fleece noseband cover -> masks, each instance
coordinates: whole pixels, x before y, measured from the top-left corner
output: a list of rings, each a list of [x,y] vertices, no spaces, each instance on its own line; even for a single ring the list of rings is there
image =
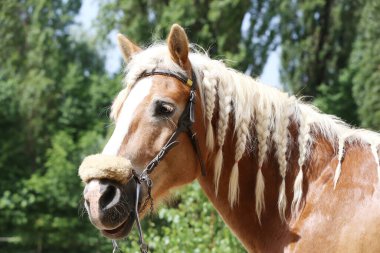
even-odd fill
[[[117,156],[106,155],[102,154],[94,154],[96,155],[91,155],[85,158],[79,168],[79,172],[78,173],[81,179],[84,183],[88,183],[91,179],[104,179],[113,180],[123,184],[126,184],[132,177],[132,166],[129,160],[125,158]]]

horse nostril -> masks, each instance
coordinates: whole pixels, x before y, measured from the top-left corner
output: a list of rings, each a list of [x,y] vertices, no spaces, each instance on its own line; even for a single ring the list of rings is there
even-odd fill
[[[119,202],[120,196],[120,190],[115,186],[111,184],[108,184],[102,194],[99,200],[99,207],[102,209],[106,209],[110,208],[114,206]]]

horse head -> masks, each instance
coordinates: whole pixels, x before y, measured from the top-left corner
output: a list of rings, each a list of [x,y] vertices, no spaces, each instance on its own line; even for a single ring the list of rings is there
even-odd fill
[[[148,204],[157,205],[172,189],[191,182],[199,176],[201,171],[195,148],[194,133],[203,134],[202,123],[193,124],[195,118],[202,118],[200,104],[194,101],[200,96],[199,91],[195,89],[196,79],[189,58],[189,45],[186,33],[179,25],[173,25],[167,40],[167,45],[160,54],[158,62],[146,62],[150,52],[141,49],[121,34],[117,38],[124,58],[127,63],[127,71],[133,73],[126,78],[127,85],[118,95],[113,103],[111,116],[115,121],[116,125],[113,133],[101,154],[86,158],[80,168],[79,174],[86,185],[84,191],[85,206],[92,224],[107,237],[115,239],[125,237],[132,228],[136,216],[142,217],[149,211]],[[136,200],[136,188],[140,182],[142,188]],[[137,203],[137,213],[133,209]]]

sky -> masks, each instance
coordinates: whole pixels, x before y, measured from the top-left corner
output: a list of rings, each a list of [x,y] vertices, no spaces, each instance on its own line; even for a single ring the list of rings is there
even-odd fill
[[[260,77],[260,81],[264,84],[274,86],[280,88],[282,87],[280,80],[280,57],[281,49],[279,48],[275,51],[271,52],[269,56],[266,64]],[[76,17],[76,21],[82,30],[90,32],[94,30],[92,24],[96,17],[98,12],[99,2],[92,0],[84,0],[78,16]],[[120,71],[121,57],[118,47],[116,43],[116,39],[117,31],[110,31],[109,37],[112,43],[108,48],[105,54],[106,58],[106,70],[110,73],[115,73]]]

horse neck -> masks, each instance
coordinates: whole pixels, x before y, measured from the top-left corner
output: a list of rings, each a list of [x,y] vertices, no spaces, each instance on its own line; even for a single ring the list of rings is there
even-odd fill
[[[260,252],[274,252],[282,249],[291,242],[297,239],[297,236],[291,232],[290,227],[292,214],[290,208],[293,198],[293,188],[296,177],[299,171],[298,163],[299,151],[297,141],[298,133],[297,124],[292,122],[289,127],[291,139],[288,149],[288,162],[285,188],[287,202],[286,211],[286,222],[280,218],[278,204],[279,194],[279,190],[282,180],[276,155],[275,145],[270,145],[268,152],[267,158],[261,169],[265,180],[264,201],[265,207],[259,219],[256,213],[255,203],[256,203],[255,189],[256,185],[256,177],[259,169],[258,162],[258,150],[253,144],[253,149],[246,150],[243,157],[239,162],[239,197],[238,202],[235,206],[231,207],[228,198],[228,194],[231,171],[235,161],[234,156],[235,139],[231,130],[228,131],[223,149],[224,159],[217,193],[215,192],[214,171],[214,161],[216,153],[215,151],[207,153],[206,165],[207,167],[207,176],[199,176],[198,180],[205,193],[225,222],[244,245],[249,252],[255,251]],[[330,161],[334,155],[334,150],[330,142],[321,136],[315,138],[311,148],[313,151],[310,155],[303,169],[304,174],[302,199],[306,198],[309,184],[316,180]],[[233,129],[230,123],[229,129]],[[205,145],[201,149],[206,150]],[[272,242],[275,237],[276,243]],[[254,132],[252,136],[256,136]]]

